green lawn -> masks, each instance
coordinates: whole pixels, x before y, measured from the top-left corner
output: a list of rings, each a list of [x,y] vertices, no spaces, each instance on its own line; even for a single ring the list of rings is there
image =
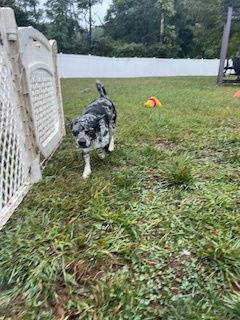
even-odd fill
[[[104,80],[108,93],[117,105],[119,116],[116,151],[105,160],[99,160],[97,154],[93,156],[93,174],[87,182],[81,179],[83,163],[69,133],[46,168],[42,182],[32,188],[24,202],[0,234],[0,319],[35,319],[153,320],[240,320],[240,314],[240,101],[232,97],[238,87],[216,87],[214,78],[172,78],[119,80],[113,79]],[[66,116],[78,115],[87,103],[96,97],[94,80],[63,80],[63,97]],[[163,107],[156,109],[143,108],[144,101],[152,94],[162,99]]]

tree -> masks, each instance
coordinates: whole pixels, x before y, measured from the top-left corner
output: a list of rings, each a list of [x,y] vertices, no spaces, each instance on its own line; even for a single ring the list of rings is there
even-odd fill
[[[223,30],[226,17],[227,7],[229,0],[176,0],[177,4],[182,9],[178,10],[178,14],[182,17],[179,19],[186,22],[184,26],[187,26],[187,38],[182,38],[182,46],[184,49],[184,54],[191,57],[204,58],[214,58],[219,57],[221,43]],[[235,29],[233,24],[232,34],[233,38],[240,32]],[[235,0],[234,4],[240,4],[240,0]],[[184,31],[184,27],[182,26],[179,31],[180,32]],[[232,40],[231,39],[230,45],[231,47]]]
[[[92,6],[97,3],[101,2],[101,0],[56,0],[48,0],[46,4],[47,10],[47,16],[50,22],[48,28],[48,36],[55,38],[58,42],[59,48],[62,52],[71,53],[85,53],[91,51],[92,37],[92,27],[93,23],[92,18]],[[84,18],[88,15],[88,33],[83,25],[84,23]]]
[[[165,56],[167,47],[168,54],[170,48],[171,55],[175,56],[178,49],[176,45],[176,36],[175,27],[172,21],[172,18],[174,14],[174,0],[114,0],[106,16],[106,29],[107,35],[113,38],[114,40],[132,43],[131,49],[134,49],[134,43],[139,43],[144,44],[146,48],[145,52],[151,52],[151,50],[147,50],[147,46],[152,46],[159,47],[153,52],[158,52],[161,56]]]
[[[95,4],[100,3],[102,3],[102,0],[77,0],[77,3],[78,7],[81,11],[83,10],[88,13],[88,31],[89,29],[88,42],[90,48],[92,45],[92,29],[93,25],[92,12],[92,8]]]
[[[13,9],[15,13],[16,21],[19,26],[32,26],[44,33],[46,32],[46,29],[44,24],[42,21],[42,13],[43,13],[41,9],[39,9],[39,2],[36,0],[0,0],[0,7],[9,7]]]
[[[15,13],[17,24],[21,26],[26,26],[31,24],[30,18],[27,12],[22,9],[20,3],[14,0],[0,0],[0,7],[9,7],[13,9]]]
[[[186,1],[180,0],[175,0],[174,5],[174,15],[172,18],[172,22],[175,26],[176,34],[176,39],[177,43],[180,48],[178,56],[182,58],[184,57],[188,57],[190,54],[193,37],[192,26],[194,22],[193,18],[192,16],[188,14],[188,8],[186,4]]]
[[[39,24],[43,13],[42,11],[43,10],[39,8],[39,1],[37,0],[17,0],[17,2],[19,6],[24,12],[28,17],[29,20],[36,25]]]
[[[66,53],[72,53],[77,50],[78,43],[81,39],[82,34],[84,34],[84,30],[80,26],[78,20],[78,13],[74,1],[64,0],[48,0],[46,4],[47,10],[46,9],[47,16],[49,20],[48,28],[48,37],[56,39],[58,44],[59,50]]]
[[[58,42],[59,49],[63,52],[70,53],[92,53],[100,55],[155,57],[181,57],[204,58],[215,58],[219,56],[223,30],[229,0],[119,0],[113,0],[104,22],[100,28],[95,27],[92,15],[92,8],[97,2],[101,4],[102,0],[47,0],[45,11],[48,20],[43,24],[43,11],[39,6],[39,0],[0,0],[0,6],[9,6],[14,9],[18,25],[23,26],[32,25],[44,33],[50,38],[55,38]],[[239,21],[233,21],[229,50],[229,56],[234,55],[240,47]],[[240,4],[240,0],[234,0],[234,4]]]
[[[113,39],[118,40],[122,40],[128,42],[137,42],[145,43],[154,42],[159,40],[159,32],[160,12],[155,12],[156,1],[150,0],[141,0],[137,1],[133,0],[114,0],[108,12],[106,19],[107,30],[109,34]]]

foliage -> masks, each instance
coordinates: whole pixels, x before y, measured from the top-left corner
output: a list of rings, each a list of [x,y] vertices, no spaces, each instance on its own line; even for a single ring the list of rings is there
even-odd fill
[[[123,57],[144,57],[215,58],[219,57],[222,36],[227,10],[228,0],[137,0],[113,0],[111,5],[106,15],[104,23],[100,26],[96,26],[92,18],[92,8],[97,2],[101,4],[102,0],[47,0],[44,10],[39,7],[39,0],[0,0],[0,5],[14,7],[19,25],[33,25],[42,31],[50,38],[55,38],[58,42],[59,50],[65,53],[76,53]],[[233,21],[229,50],[229,57],[234,56],[240,47],[239,34],[239,19]],[[236,0],[235,4],[240,4],[240,0]]]
[[[45,168],[43,180],[32,188],[23,203],[15,213],[0,234],[0,317],[11,319],[84,319],[118,320],[122,319],[207,320],[239,320],[240,234],[239,198],[239,151],[240,143],[239,120],[240,115],[239,102],[232,97],[236,87],[216,87],[214,78],[182,78],[157,79],[104,79],[108,92],[117,105],[119,117],[115,152],[103,161],[93,154],[93,176],[86,182],[81,177],[83,163],[69,132],[63,143]],[[63,81],[63,98],[66,115],[71,117],[79,114],[87,103],[96,97],[95,85],[91,79],[70,79]],[[164,105],[160,109],[145,109],[142,104],[151,94],[159,97]]]
[[[160,46],[172,46],[172,50],[168,51],[168,57],[176,57],[215,58],[219,56],[222,34],[227,12],[226,1],[222,0],[215,0],[211,1],[203,0],[175,0],[161,1],[151,0],[145,1],[119,0],[115,0],[109,10],[106,19],[107,32],[114,40],[123,40],[129,42],[139,42],[145,44],[160,42]],[[233,27],[232,36],[233,37],[230,43],[230,47],[237,46],[232,44],[239,36],[239,21],[237,21],[238,29]],[[165,27],[163,40],[160,39],[160,22],[162,13],[165,17]]]
[[[160,40],[159,36],[161,13],[168,13],[167,17],[173,16],[173,8],[170,8],[169,4],[171,4],[172,0],[168,1],[144,0],[135,1],[131,0],[124,1],[120,0],[115,0],[109,10],[106,19],[106,31],[111,35],[113,39],[117,40],[121,39],[127,42],[138,42],[147,44],[155,42]],[[172,27],[171,25],[166,28]]]
[[[38,8],[39,2],[36,0],[0,0],[0,7],[9,7],[13,8],[15,12],[16,20],[19,26],[27,26],[31,25],[35,27],[44,33],[46,30],[44,25],[41,21],[42,14],[42,10]]]

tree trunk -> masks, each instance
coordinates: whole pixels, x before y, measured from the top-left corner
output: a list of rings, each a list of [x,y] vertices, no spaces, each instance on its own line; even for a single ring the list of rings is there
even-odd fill
[[[164,13],[161,14],[160,29],[160,43],[164,42],[163,41],[164,32],[165,24],[165,18]]]
[[[89,47],[91,47],[92,43],[92,4],[91,0],[89,0]]]

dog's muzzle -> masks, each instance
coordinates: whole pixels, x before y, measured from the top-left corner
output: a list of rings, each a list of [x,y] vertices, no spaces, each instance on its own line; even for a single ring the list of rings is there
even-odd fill
[[[79,147],[84,148],[88,147],[87,146],[87,142],[84,138],[80,138],[78,141],[78,143]]]

